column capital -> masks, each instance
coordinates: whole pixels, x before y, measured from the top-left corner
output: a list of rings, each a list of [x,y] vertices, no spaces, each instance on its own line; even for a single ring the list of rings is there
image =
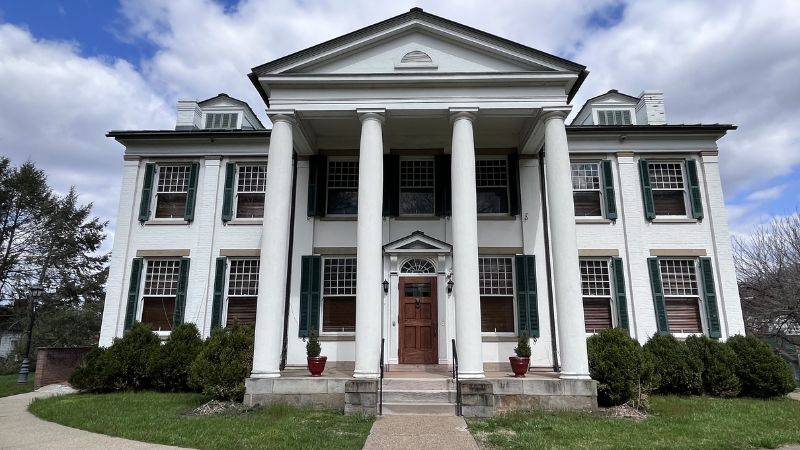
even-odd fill
[[[540,117],[541,122],[545,123],[551,119],[558,118],[564,120],[570,112],[571,107],[542,107],[542,113]]]
[[[451,124],[460,119],[464,118],[469,120],[473,122],[477,119],[478,107],[450,107],[449,110],[450,122]]]
[[[297,122],[295,110],[291,109],[286,109],[282,110],[268,110],[267,114],[269,118],[273,124],[277,122],[285,122],[291,125],[295,125]]]
[[[359,119],[362,123],[368,120],[375,120],[381,123],[381,124],[385,123],[386,117],[386,110],[382,108],[369,108],[367,109],[357,109],[356,112]]]

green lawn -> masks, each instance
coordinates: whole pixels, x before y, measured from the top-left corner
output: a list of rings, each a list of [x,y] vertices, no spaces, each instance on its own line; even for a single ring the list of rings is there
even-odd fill
[[[203,404],[206,398],[198,394],[171,394],[144,392],[96,395],[82,394],[56,397],[34,401],[29,408],[32,413],[41,418],[68,426],[110,435],[148,442],[204,449],[250,449],[259,448],[326,449],[361,449],[373,423],[373,418],[358,416],[344,416],[336,412],[278,406],[259,409],[237,416],[187,416],[183,414]]]
[[[28,381],[28,385],[21,385],[17,384],[18,374],[0,375],[0,397],[4,397],[24,393],[31,392],[33,389],[34,373],[29,373]]]
[[[651,401],[653,415],[641,421],[603,416],[599,414],[581,413],[515,412],[494,418],[468,420],[469,429],[483,448],[524,449],[533,448],[552,449],[719,449],[775,448],[790,443],[800,443],[800,401],[786,399],[770,400],[746,399],[722,399],[703,397],[678,398],[654,396]]]

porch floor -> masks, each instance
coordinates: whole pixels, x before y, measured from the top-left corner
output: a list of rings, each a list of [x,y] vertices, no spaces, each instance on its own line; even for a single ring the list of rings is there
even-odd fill
[[[440,367],[435,370],[413,369],[392,369],[384,371],[384,379],[400,378],[441,379],[448,379],[452,377],[452,372],[445,366]],[[352,369],[331,368],[326,368],[321,377],[312,377],[305,367],[285,368],[281,373],[281,378],[334,378],[338,379],[342,378],[349,379],[353,379],[353,373]],[[559,373],[555,372],[536,371],[526,373],[526,379],[535,379],[548,380],[559,379]],[[515,378],[513,372],[497,371],[485,371],[485,379],[496,379]]]

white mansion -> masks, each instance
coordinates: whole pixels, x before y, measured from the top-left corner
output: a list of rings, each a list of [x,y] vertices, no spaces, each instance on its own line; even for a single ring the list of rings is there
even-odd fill
[[[655,333],[702,334],[723,339],[744,331],[719,172],[717,141],[735,126],[668,124],[662,92],[646,91],[635,97],[612,90],[589,100],[567,126],[572,100],[588,73],[584,66],[416,9],[254,68],[248,76],[264,101],[273,127],[267,130],[246,103],[222,94],[204,101],[178,101],[175,130],[113,131],[107,134],[125,146],[122,186],[100,342],[105,347],[138,320],[166,335],[177,323],[195,322],[204,336],[235,322],[256,324],[252,379],[279,378],[285,368],[306,366],[305,337],[317,330],[329,367],[366,379],[379,377],[381,352],[387,365],[452,365],[454,338],[460,379],[480,379],[507,367],[519,334],[532,336],[531,370],[556,372],[563,379],[589,379],[586,336],[608,327],[622,327],[642,343]]]

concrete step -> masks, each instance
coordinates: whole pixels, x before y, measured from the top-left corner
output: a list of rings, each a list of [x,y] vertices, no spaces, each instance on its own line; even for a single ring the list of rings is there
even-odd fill
[[[389,390],[412,390],[416,391],[435,390],[455,390],[455,382],[450,378],[384,378],[383,383],[384,391]]]
[[[383,402],[383,415],[420,415],[443,416],[454,416],[456,405],[453,403],[389,403]]]
[[[383,396],[383,401],[390,403],[454,403],[456,400],[456,394],[455,390],[388,390],[384,389]]]

